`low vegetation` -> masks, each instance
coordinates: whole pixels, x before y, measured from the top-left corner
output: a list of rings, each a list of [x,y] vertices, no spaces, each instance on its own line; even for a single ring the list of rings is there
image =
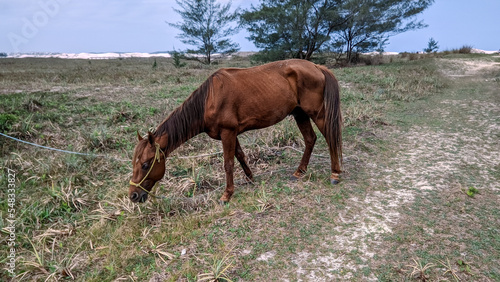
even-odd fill
[[[217,205],[224,184],[221,145],[205,135],[197,136],[182,146],[170,156],[165,177],[157,191],[158,198],[143,204],[132,204],[126,196],[131,173],[131,158],[138,131],[142,134],[159,123],[216,69],[188,61],[185,67],[169,59],[77,60],[47,59],[0,59],[0,133],[45,146],[90,154],[85,156],[50,151],[0,137],[0,167],[16,171],[15,191],[16,276],[18,280],[141,281],[225,281],[259,281],[282,278],[312,280],[351,279],[414,280],[500,280],[497,260],[500,253],[498,191],[492,188],[500,179],[499,166],[461,163],[458,168],[479,173],[471,179],[460,178],[459,171],[446,172],[446,189],[415,193],[411,201],[406,199],[394,204],[394,189],[408,189],[400,170],[410,165],[400,161],[405,137],[430,123],[441,125],[439,116],[431,112],[439,107],[439,97],[469,97],[479,87],[498,89],[499,71],[487,73],[490,84],[464,86],[465,92],[455,86],[457,82],[443,75],[441,60],[457,60],[456,55],[431,56],[412,61],[408,56],[380,57],[384,64],[367,63],[359,67],[333,69],[341,85],[344,124],[344,180],[335,188],[330,185],[326,142],[320,136],[306,177],[300,182],[289,181],[289,175],[298,167],[304,143],[293,119],[287,119],[273,127],[244,134],[240,140],[255,176],[255,183],[247,183],[240,167],[236,168],[237,188],[229,206]],[[7,173],[0,174],[0,228],[8,235]],[[243,57],[219,62],[218,66],[249,67],[252,63]],[[368,228],[360,237],[346,236],[361,222]],[[373,217],[361,209],[367,206],[380,207],[380,213]],[[2,254],[10,252],[7,244],[1,244]],[[489,56],[480,56],[480,60],[497,60]],[[380,180],[395,178],[391,185]],[[479,179],[484,171],[489,181]],[[426,160],[432,163],[432,157],[424,154]],[[2,257],[2,269],[7,259]],[[424,112],[432,117],[425,120]]]

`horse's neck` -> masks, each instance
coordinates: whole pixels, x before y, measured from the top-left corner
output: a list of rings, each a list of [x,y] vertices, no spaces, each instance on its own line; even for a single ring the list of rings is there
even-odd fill
[[[203,117],[198,114],[193,114],[190,108],[181,106],[173,111],[171,115],[160,124],[157,129],[158,138],[159,137],[162,147],[167,155],[169,154],[191,138],[203,132]],[[161,142],[166,144],[164,146]]]
[[[167,135],[167,138],[163,138],[166,145],[161,147],[167,151],[165,152],[170,153],[188,140],[193,137],[204,131],[204,119],[206,98],[211,88],[212,78],[209,78],[185,100],[183,104],[172,112],[157,129],[157,136]]]

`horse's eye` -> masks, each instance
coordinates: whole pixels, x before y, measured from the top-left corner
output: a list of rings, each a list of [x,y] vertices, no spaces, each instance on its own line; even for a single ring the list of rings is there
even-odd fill
[[[147,162],[142,164],[142,169],[145,170],[149,169],[149,163]]]

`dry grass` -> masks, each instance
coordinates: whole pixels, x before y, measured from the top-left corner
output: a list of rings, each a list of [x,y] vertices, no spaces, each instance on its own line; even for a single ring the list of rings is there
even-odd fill
[[[435,264],[431,263],[426,263],[428,264],[423,265],[423,263],[413,258],[413,264],[409,265],[406,266],[411,269],[411,273],[409,275],[410,277],[419,279],[421,281],[426,281],[429,279],[426,273],[427,271],[433,267],[435,267]]]

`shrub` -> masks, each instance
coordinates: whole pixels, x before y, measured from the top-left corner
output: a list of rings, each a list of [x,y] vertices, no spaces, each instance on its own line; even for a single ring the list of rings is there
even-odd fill
[[[364,56],[360,57],[360,61],[366,65],[379,65],[383,63],[383,56],[379,54],[378,55],[370,56]]]
[[[327,55],[319,53],[320,54],[317,54],[311,58],[311,61],[315,63],[316,64],[325,65],[327,63],[327,59],[328,59]]]
[[[175,50],[172,53],[173,60],[173,64],[175,68],[181,68],[185,66],[186,66],[186,64],[185,62],[181,62],[181,58],[182,60],[184,58],[184,54]]]
[[[463,54],[470,54],[473,48],[471,45],[463,45],[459,50],[458,48],[458,53]]]
[[[417,60],[420,58],[419,54],[417,53],[410,53],[409,55],[409,59],[410,61]]]
[[[2,114],[4,113],[0,114],[0,130],[1,132],[5,132],[9,131],[12,127],[13,124],[18,120],[17,116],[10,114]]]
[[[263,50],[259,52],[249,57],[253,64],[256,64],[264,62],[269,62],[287,59],[290,57],[283,51],[279,50]]]

